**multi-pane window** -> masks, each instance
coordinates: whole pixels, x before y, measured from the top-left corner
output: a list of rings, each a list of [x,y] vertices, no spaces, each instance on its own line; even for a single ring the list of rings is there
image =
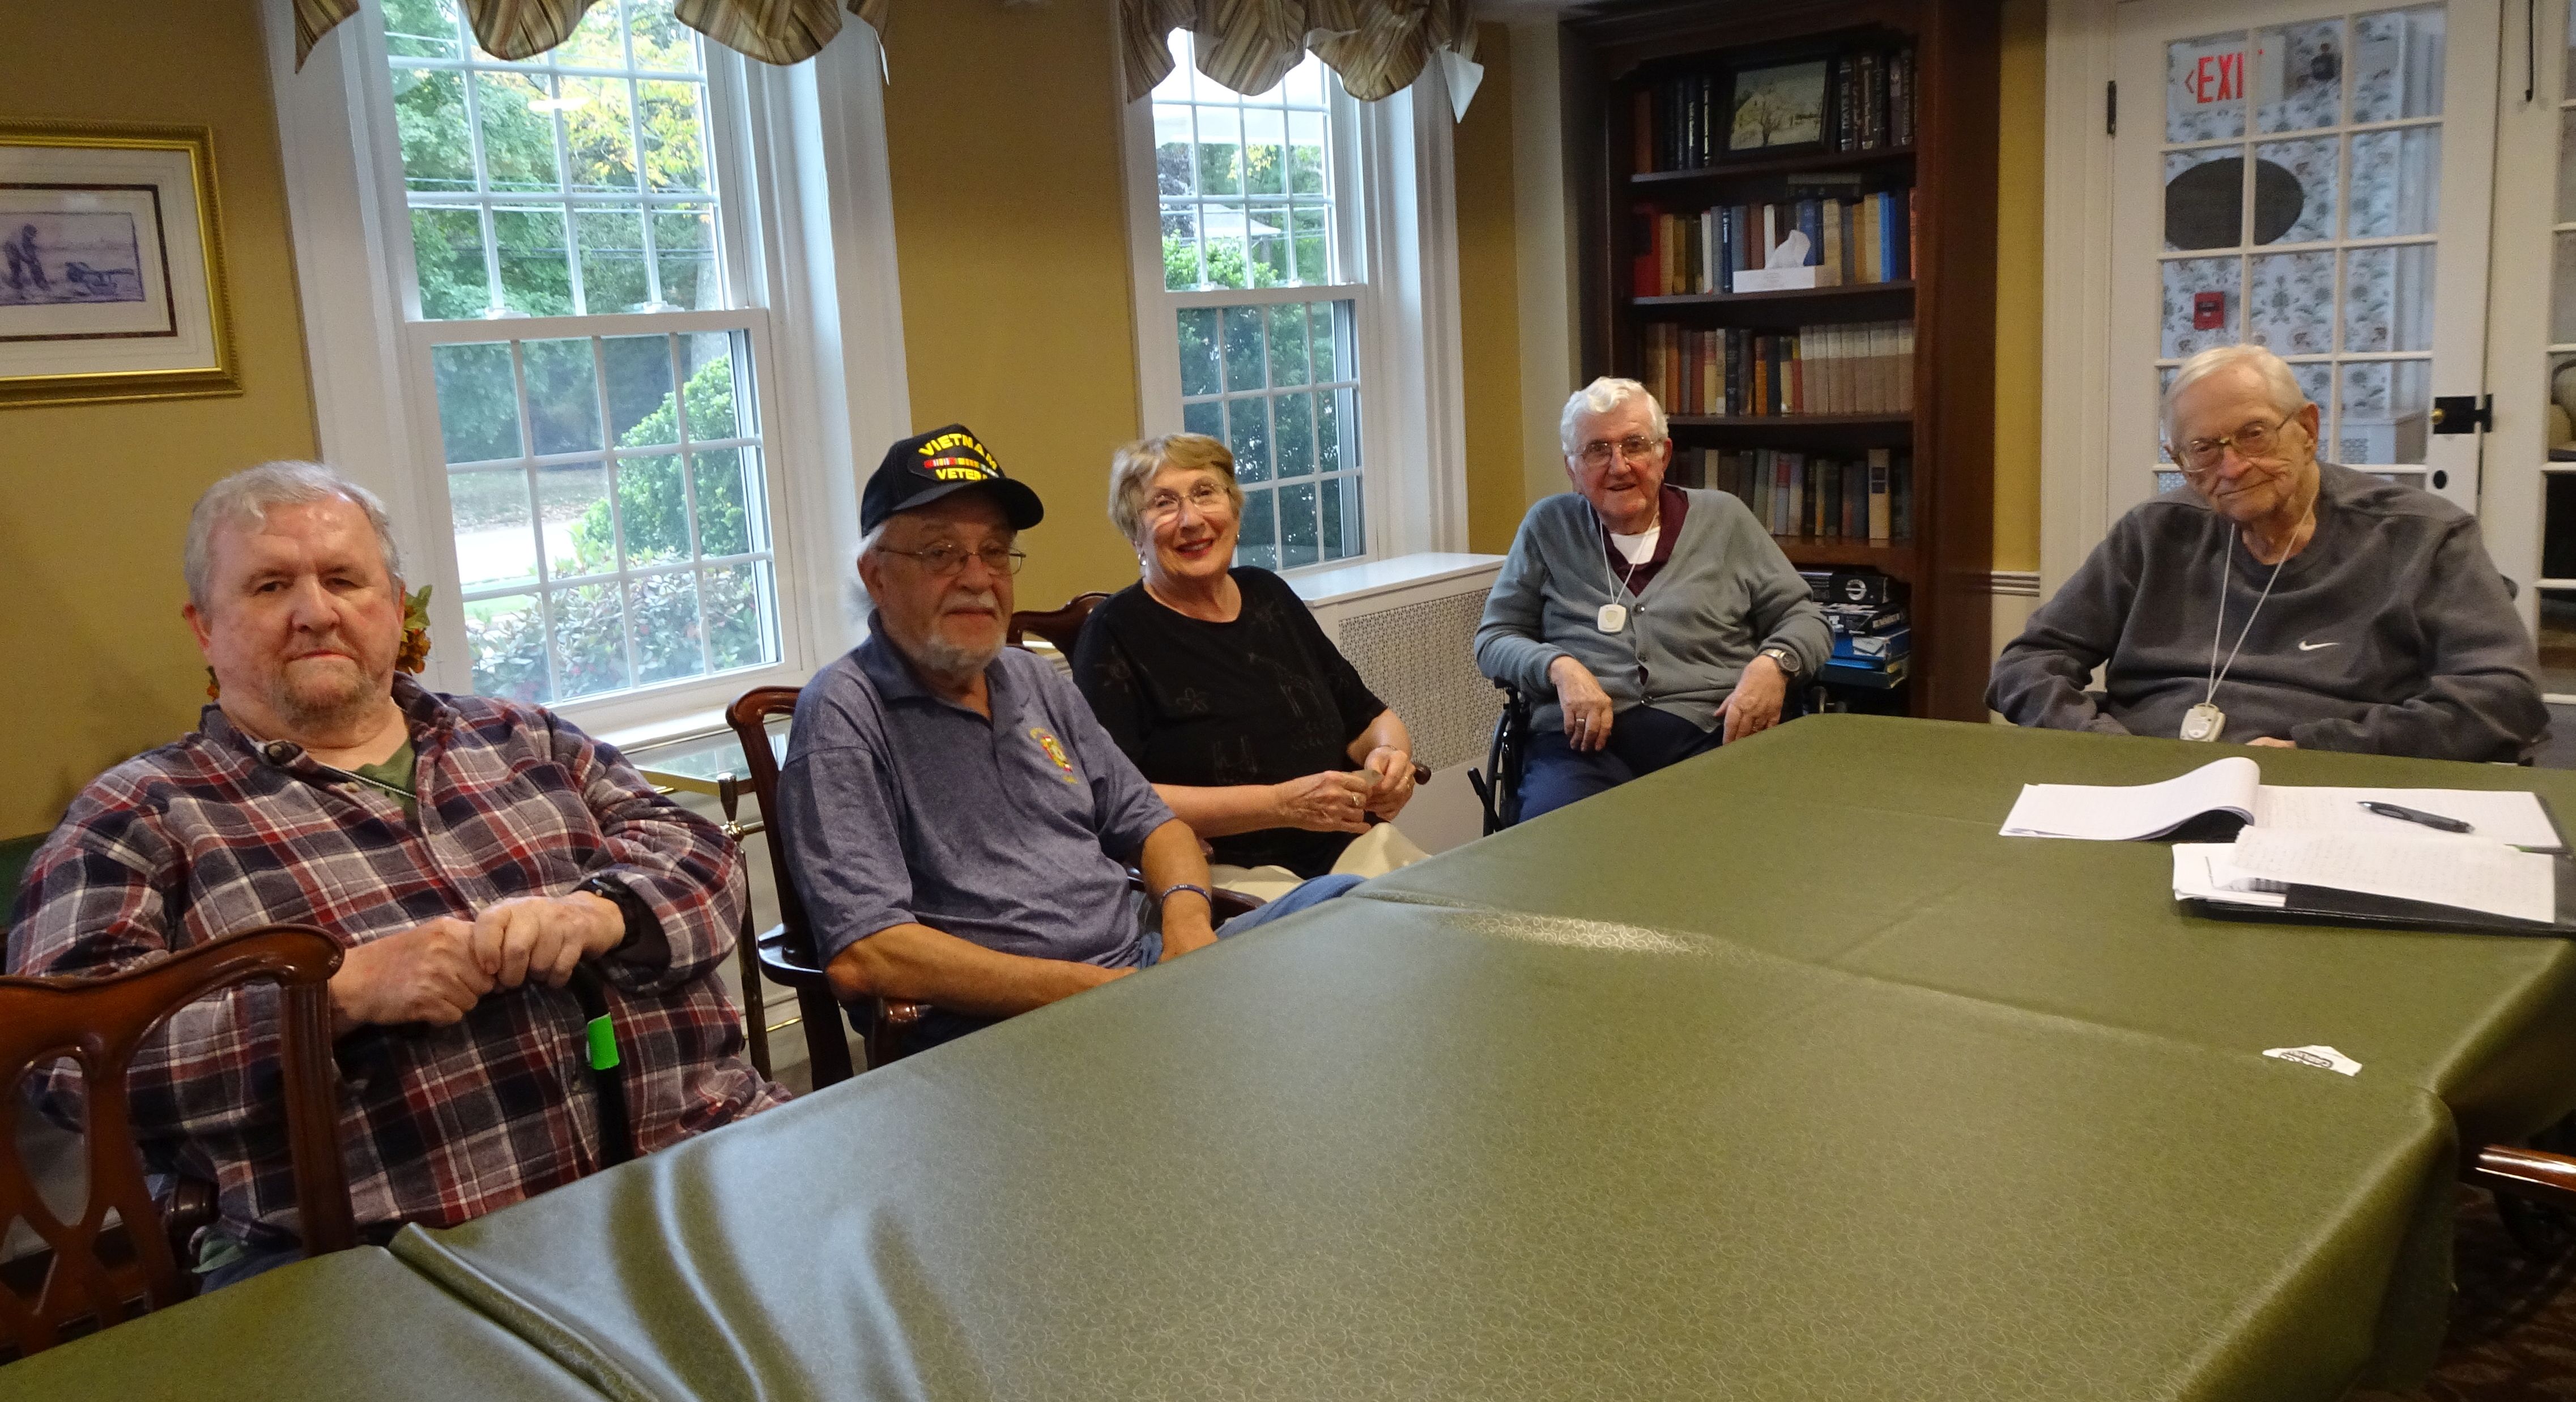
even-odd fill
[[[743,332],[446,343],[432,350],[476,693],[537,701],[565,700],[775,662],[778,633],[767,497]]]
[[[386,0],[387,41],[423,317],[441,319],[514,313],[539,316],[717,308],[727,304],[718,262],[716,193],[707,150],[707,83],[699,37],[673,19],[668,0],[600,0],[563,44],[528,62],[506,62],[479,51],[451,0]]]
[[[781,639],[768,481],[755,375],[766,322],[733,291],[704,46],[662,0],[598,0],[566,43],[528,62],[504,62],[478,50],[452,0],[385,0],[388,50],[416,272],[415,363],[432,384],[474,691],[532,701],[570,701],[779,662]]]
[[[1248,564],[1288,569],[1367,554],[1359,428],[1361,328],[1371,305],[1362,270],[1348,101],[1325,66],[1310,54],[1271,91],[1239,95],[1196,72],[1187,31],[1170,36],[1176,67],[1151,97],[1164,296],[1178,360],[1181,427],[1224,439],[1233,453],[1246,499],[1237,558]]]
[[[2164,216],[2159,392],[2184,358],[2212,346],[2244,342],[2268,347],[2289,361],[2307,396],[2321,408],[2322,456],[2411,482],[2420,481],[2427,461],[2444,112],[2445,10],[2422,4],[2181,40],[2168,45],[2163,142]],[[2160,491],[2180,482],[2158,443]]]

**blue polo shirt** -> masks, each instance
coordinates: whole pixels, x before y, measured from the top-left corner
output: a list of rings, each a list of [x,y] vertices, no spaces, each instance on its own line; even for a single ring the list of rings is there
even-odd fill
[[[1125,967],[1140,961],[1139,928],[1125,873],[1147,837],[1174,815],[1106,734],[1069,680],[1028,651],[1007,647],[986,670],[991,720],[929,691],[881,632],[813,676],[798,701],[779,785],[779,822],[793,880],[826,963],[857,940],[894,925],[917,922],[1007,954]]]

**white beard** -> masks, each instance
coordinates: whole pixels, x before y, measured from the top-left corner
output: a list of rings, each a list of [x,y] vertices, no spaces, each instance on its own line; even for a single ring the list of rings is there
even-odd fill
[[[998,639],[988,646],[968,647],[949,642],[937,635],[934,619],[933,632],[921,641],[915,661],[924,669],[942,676],[961,678],[979,674],[996,659],[1004,643]],[[991,609],[998,609],[998,596],[989,592],[960,602]]]

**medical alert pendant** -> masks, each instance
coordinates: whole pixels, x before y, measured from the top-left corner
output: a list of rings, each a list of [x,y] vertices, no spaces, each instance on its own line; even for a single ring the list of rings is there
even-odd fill
[[[2224,712],[2212,703],[2204,702],[2189,709],[2180,727],[2179,739],[2206,742],[2219,740],[2225,721]]]
[[[1616,634],[1622,631],[1627,620],[1628,612],[1624,606],[1616,603],[1604,604],[1599,610],[1596,619],[1598,629],[1606,634]]]

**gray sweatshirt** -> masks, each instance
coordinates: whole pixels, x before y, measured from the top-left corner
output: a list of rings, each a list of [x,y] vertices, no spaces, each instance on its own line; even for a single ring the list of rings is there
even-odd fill
[[[2536,681],[2536,653],[2472,517],[2441,497],[2322,463],[2312,542],[2288,560],[2215,698],[2226,718],[2222,739],[2288,738],[2302,747],[2478,761],[2517,760],[2537,746],[2549,723]],[[2273,571],[2245,550],[2237,528],[2186,488],[2131,510],[1997,660],[1987,702],[2017,724],[2173,737],[2188,710],[2207,696],[2223,551],[2231,559],[2219,660],[2223,665]],[[2106,662],[2106,696],[2083,690],[2096,665]]]
[[[1530,508],[1490,593],[1474,645],[1481,673],[1518,688],[1539,704],[1533,722],[1545,730],[1563,725],[1547,669],[1559,656],[1572,656],[1593,674],[1619,711],[1647,703],[1709,730],[1745,666],[1767,646],[1781,646],[1797,658],[1799,675],[1812,678],[1829,653],[1830,637],[1807,583],[1749,511],[1734,495],[1709,489],[1685,489],[1689,502],[1667,562],[1642,596],[1615,595],[1630,611],[1623,631],[1609,635],[1598,629],[1598,611],[1615,597],[1599,521],[1581,495],[1551,495]]]

